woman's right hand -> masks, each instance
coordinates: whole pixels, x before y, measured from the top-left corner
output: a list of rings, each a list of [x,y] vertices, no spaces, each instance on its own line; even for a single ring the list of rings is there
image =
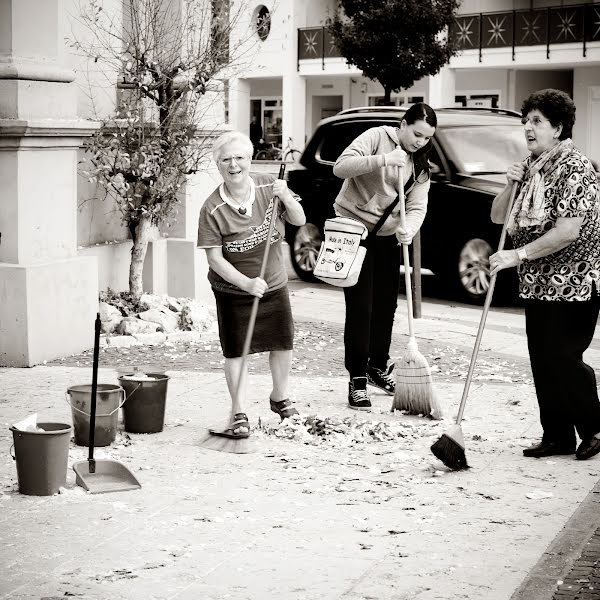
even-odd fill
[[[385,155],[385,165],[390,166],[404,167],[406,163],[407,153],[398,145],[394,150],[390,152]]]
[[[509,183],[522,181],[525,174],[525,169],[522,163],[515,163],[508,168],[507,173],[507,179]]]
[[[262,298],[268,287],[266,281],[261,278],[258,277],[254,278],[248,278],[246,284],[243,289],[248,293],[259,298]]]

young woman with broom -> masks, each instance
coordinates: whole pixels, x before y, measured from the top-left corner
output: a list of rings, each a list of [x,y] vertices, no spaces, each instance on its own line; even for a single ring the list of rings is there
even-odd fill
[[[370,410],[371,404],[367,391],[367,383],[383,390],[390,395],[395,395],[395,382],[392,374],[393,364],[388,365],[393,323],[399,290],[401,253],[398,243],[409,244],[425,219],[430,182],[427,156],[438,120],[433,109],[425,103],[416,103],[407,110],[399,127],[385,126],[371,128],[356,138],[339,157],[334,167],[334,174],[345,180],[335,202],[335,214],[360,220],[371,230],[391,203],[397,200],[399,181],[405,182],[406,217],[404,226],[401,225],[400,207],[396,206],[375,236],[367,238],[367,252],[359,279],[355,286],[344,288],[346,310],[344,335],[345,353],[345,366],[350,376],[348,398],[349,407],[356,410]]]
[[[285,181],[266,174],[249,175],[253,146],[248,137],[238,132],[227,132],[217,139],[213,147],[213,157],[224,182],[205,200],[199,215],[198,246],[206,249],[209,268],[208,277],[216,299],[219,335],[225,362],[225,375],[232,402],[230,423],[224,430],[209,430],[213,435],[235,439],[248,437],[250,428],[245,408],[246,353],[268,352],[273,385],[270,395],[270,408],[283,419],[298,413],[288,397],[288,382],[291,365],[293,342],[293,324],[287,286],[287,276],[281,248],[284,227],[283,219],[295,225],[305,224],[305,216],[298,197],[290,192]],[[246,335],[251,320],[254,328],[249,349],[245,349]],[[255,298],[261,298],[255,310]],[[268,257],[263,269],[263,257]],[[266,243],[271,245],[267,254]],[[268,241],[268,231],[273,231]],[[264,278],[259,275],[264,269]]]

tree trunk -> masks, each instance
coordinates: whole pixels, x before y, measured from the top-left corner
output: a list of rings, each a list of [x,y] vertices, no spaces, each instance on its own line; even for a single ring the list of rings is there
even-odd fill
[[[133,246],[131,252],[131,260],[129,272],[129,286],[130,292],[135,300],[139,300],[143,292],[143,278],[142,280],[143,269],[151,227],[151,221],[149,216],[142,216],[136,228],[135,233]]]
[[[383,102],[385,106],[389,106],[392,105],[391,98],[391,87],[385,86],[384,87],[384,98]]]

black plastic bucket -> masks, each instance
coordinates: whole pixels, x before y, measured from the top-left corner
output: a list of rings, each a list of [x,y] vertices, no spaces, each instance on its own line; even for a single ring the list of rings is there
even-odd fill
[[[166,405],[167,388],[169,377],[163,373],[144,373],[151,379],[135,378],[141,375],[136,373],[129,375],[123,375],[118,378],[120,384],[125,391],[126,398],[123,404],[123,419],[125,432],[133,433],[155,433],[163,430]]]
[[[36,425],[42,431],[22,431],[11,425],[10,429],[13,433],[13,438],[19,490],[20,494],[41,496],[52,495],[58,492],[61,487],[65,487],[69,447],[72,429],[72,425],[60,423],[43,422]]]

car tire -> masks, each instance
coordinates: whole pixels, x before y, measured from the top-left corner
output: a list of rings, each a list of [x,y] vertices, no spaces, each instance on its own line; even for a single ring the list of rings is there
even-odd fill
[[[316,225],[308,223],[293,229],[288,237],[288,241],[292,266],[297,275],[304,281],[311,282],[319,281],[314,277],[313,272],[318,254],[322,243],[322,233]]]
[[[483,305],[489,288],[490,278],[489,257],[496,251],[491,243],[485,239],[473,236],[463,240],[455,246],[453,251],[448,253],[448,261],[438,272],[450,288],[452,292],[462,300],[474,304]],[[493,304],[514,303],[517,297],[516,269],[507,269],[498,274],[494,292]]]

